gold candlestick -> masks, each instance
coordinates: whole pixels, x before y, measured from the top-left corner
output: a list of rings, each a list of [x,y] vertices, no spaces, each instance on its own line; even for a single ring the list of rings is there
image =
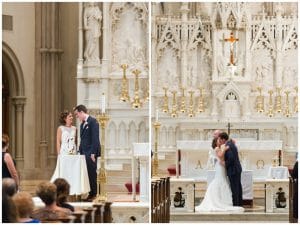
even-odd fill
[[[269,90],[271,91],[268,91],[269,95],[269,102],[268,115],[269,117],[273,117],[274,116],[273,111],[273,103],[272,98],[273,90]]]
[[[140,71],[136,69],[137,70],[132,71],[132,72],[135,76],[135,85],[134,98],[132,104],[132,108],[137,109],[141,107],[142,105],[139,95],[139,84],[138,77],[141,72],[142,71]]]
[[[168,103],[168,99],[167,92],[168,88],[163,87],[165,88],[163,88],[165,92],[164,98],[163,111],[164,113],[168,113],[169,111]]]
[[[122,87],[120,99],[122,102],[126,102],[130,100],[128,92],[128,80],[126,76],[126,70],[128,67],[128,65],[126,64],[122,64],[121,67],[123,70]]]
[[[103,202],[107,200],[107,194],[105,190],[105,185],[107,180],[106,176],[105,161],[105,130],[106,124],[109,119],[109,116],[104,113],[102,113],[97,116],[97,119],[101,128],[101,150],[100,169],[98,170],[97,181],[97,196],[94,201],[96,203]]]
[[[296,87],[294,88],[296,92],[296,96],[294,98],[294,112],[297,113],[298,113],[298,87]]]
[[[190,117],[194,117],[194,106],[193,97],[194,91],[189,91],[190,95],[190,99],[189,110],[188,116]]]
[[[286,118],[287,117],[290,117],[289,100],[289,95],[290,91],[285,91],[286,97],[285,113]]]
[[[281,113],[282,109],[281,95],[280,90],[281,92],[281,88],[279,87],[276,88],[277,94],[275,100],[275,110],[277,113]]]
[[[176,99],[176,95],[177,91],[172,91],[173,97],[172,109],[171,116],[172,117],[174,118],[177,117],[177,108]]]
[[[262,95],[262,89],[263,88],[259,87],[257,88],[259,92],[259,96],[257,98],[257,112],[261,113],[264,112],[264,97]]]
[[[153,167],[152,165],[153,171],[153,176],[158,176],[158,165],[159,167],[158,158],[158,138],[159,130],[161,123],[160,123],[157,121],[156,120],[153,124],[155,129],[155,139],[154,152]]]
[[[200,92],[198,106],[198,112],[201,113],[205,111],[205,109],[203,95],[204,88],[202,87],[199,88]]]
[[[185,97],[185,93],[184,95],[185,88],[182,88],[182,92],[181,101],[180,111],[181,113],[185,113],[186,112]]]

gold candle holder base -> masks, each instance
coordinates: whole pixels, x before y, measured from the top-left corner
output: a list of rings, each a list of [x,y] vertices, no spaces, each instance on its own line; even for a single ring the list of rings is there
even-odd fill
[[[154,152],[153,167],[152,165],[153,171],[153,175],[151,176],[158,176],[158,165],[159,167],[158,158],[158,135],[159,129],[161,125],[161,123],[157,121],[156,120],[153,124],[153,125],[155,129],[155,139]]]
[[[101,114],[97,116],[97,119],[101,128],[101,149],[100,170],[97,176],[97,195],[94,201],[96,203],[98,203],[103,202],[107,200],[107,194],[105,190],[105,186],[107,179],[105,165],[105,128],[108,120],[110,119],[108,115],[104,113],[101,113]]]

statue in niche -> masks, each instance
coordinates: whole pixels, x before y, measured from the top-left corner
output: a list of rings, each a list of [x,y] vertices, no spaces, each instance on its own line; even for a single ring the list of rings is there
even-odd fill
[[[291,68],[292,67],[287,67],[283,68],[283,70],[282,83],[283,87],[288,88],[293,88],[295,84],[295,83],[297,80],[295,76],[293,75],[297,74],[297,71],[296,70]]]
[[[270,73],[270,69],[269,69],[268,65],[259,65],[258,67],[257,65],[256,71],[255,69],[256,75],[255,81],[259,84],[263,85],[264,88],[266,88],[270,86],[271,86],[269,82],[271,81],[268,80],[270,76],[268,74]]]
[[[102,13],[96,4],[97,3],[87,3],[86,5],[85,3],[84,15],[83,17],[84,21],[83,21],[85,33],[85,38],[86,44],[84,52],[84,58],[88,64],[91,62],[98,64],[100,63],[99,56],[99,38],[101,35],[101,27]]]
[[[224,76],[225,74],[225,64],[226,66],[225,57],[220,55],[219,55],[217,59],[217,68],[219,76]]]

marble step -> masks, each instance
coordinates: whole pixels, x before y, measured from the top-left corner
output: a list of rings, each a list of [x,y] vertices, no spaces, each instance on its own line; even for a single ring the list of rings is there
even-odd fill
[[[250,222],[276,222],[280,223],[284,222],[288,223],[289,221],[288,213],[276,213],[254,212],[246,212],[237,214],[229,213],[201,213],[197,212],[199,213],[172,213],[170,217],[170,222],[172,223],[176,222],[178,223],[183,222],[181,223],[192,222],[202,222],[200,223],[207,222],[222,222],[220,223],[229,222],[239,222],[237,223],[245,222],[243,223]]]

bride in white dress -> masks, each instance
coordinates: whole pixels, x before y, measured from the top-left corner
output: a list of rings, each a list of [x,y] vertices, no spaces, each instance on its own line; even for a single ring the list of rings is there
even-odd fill
[[[220,162],[224,160],[224,154],[227,149],[225,145],[218,146],[215,149],[214,154],[217,160],[215,166],[215,177],[208,187],[203,200],[199,205],[195,207],[195,211],[200,212],[223,211],[228,211],[243,212],[245,208],[241,207],[233,206],[232,199],[232,195],[228,178],[226,173],[225,166]]]
[[[66,111],[61,113],[60,122],[62,125],[59,126],[57,130],[57,153],[58,155],[63,154],[63,155],[70,154],[76,154],[76,134],[77,136],[76,127],[72,126],[73,120],[73,116],[71,112]]]

